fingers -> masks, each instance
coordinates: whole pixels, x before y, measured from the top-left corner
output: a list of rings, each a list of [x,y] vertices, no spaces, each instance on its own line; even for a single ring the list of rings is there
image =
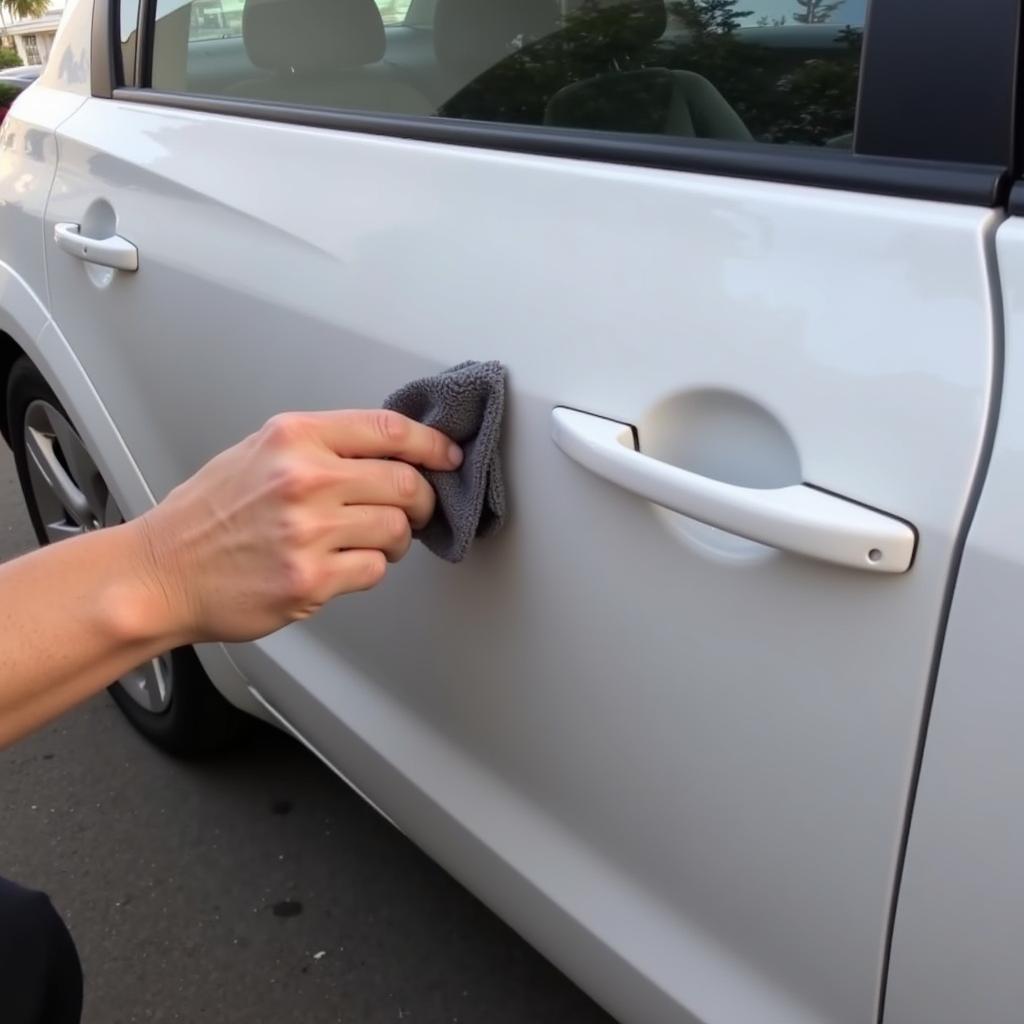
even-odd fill
[[[325,445],[337,455],[348,458],[392,458],[436,470],[452,470],[462,462],[462,450],[442,433],[395,412],[383,410],[348,410],[302,414]]]
[[[405,510],[414,528],[423,527],[433,513],[435,494],[414,466],[445,471],[457,467],[462,461],[462,451],[441,433],[391,411],[375,410],[301,413],[285,413],[272,417],[252,439],[256,453],[270,451],[275,467],[274,479],[284,498],[303,501],[327,482],[340,504],[370,504],[393,505]],[[311,439],[320,447],[315,456],[309,447]]]
[[[337,521],[325,539],[329,549],[375,549],[383,552],[388,562],[397,562],[408,552],[412,538],[411,527],[405,511],[397,507],[380,505],[356,505],[342,508],[337,517]]]
[[[384,579],[388,561],[397,561],[407,552],[411,539],[407,518],[400,509],[378,506],[344,508],[334,522],[311,525],[308,532],[312,540],[301,549],[293,551],[280,564],[278,575],[281,580],[286,622],[309,617],[335,596],[371,589]],[[361,543],[366,545],[339,550],[341,545]]]
[[[335,596],[372,589],[383,580],[386,573],[387,563],[385,556],[380,550],[366,550],[354,549],[333,553],[330,557],[325,590],[321,596],[321,604]]]
[[[404,511],[414,529],[419,529],[427,524],[434,512],[436,498],[433,490],[419,471],[405,462],[370,459],[337,460],[334,469],[337,482],[337,496],[344,505],[370,505],[393,506]]]

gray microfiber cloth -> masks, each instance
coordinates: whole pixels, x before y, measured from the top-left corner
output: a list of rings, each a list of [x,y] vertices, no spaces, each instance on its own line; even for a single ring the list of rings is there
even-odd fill
[[[474,538],[492,535],[504,526],[506,503],[499,449],[505,394],[505,367],[498,361],[467,361],[435,375],[414,381],[392,393],[384,402],[384,406],[441,431],[463,447],[464,459],[458,470],[447,472],[423,471],[437,495],[437,506],[431,521],[415,535],[436,555],[451,562],[460,562],[465,556]]]

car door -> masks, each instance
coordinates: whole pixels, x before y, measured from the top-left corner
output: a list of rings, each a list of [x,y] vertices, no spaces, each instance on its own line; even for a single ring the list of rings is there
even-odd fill
[[[969,533],[953,599],[915,797],[906,861],[902,872],[885,1006],[886,1024],[951,1024],[968,1019],[1010,1024],[1020,1018],[1024,989],[1017,953],[1024,933],[1024,888],[1021,884],[1021,864],[1024,859],[1024,826],[1019,785],[1024,759],[1018,728],[1024,714],[1024,697],[1018,680],[1024,652],[1017,624],[1024,578],[1024,553],[1017,525],[1021,506],[1021,466],[1024,455],[1024,359],[1024,218],[1024,187],[1017,181],[1011,199],[1010,214],[997,233],[999,291],[1005,322],[1002,400],[985,483]]]
[[[864,4],[795,6],[750,0],[742,11],[695,3],[681,23],[655,4],[568,5],[568,12],[440,0],[428,9],[446,98],[433,117],[405,116],[403,65],[360,36],[368,11],[281,0],[268,42],[256,7],[230,57],[253,65],[218,98],[190,92],[189,6],[165,0],[143,24],[125,88],[109,81],[99,32],[91,99],[59,128],[60,164],[46,215],[52,311],[157,497],[278,410],[376,406],[398,385],[467,359],[501,359],[510,386],[503,439],[509,526],[455,567],[416,549],[378,591],[334,603],[315,619],[229,653],[261,702],[625,1022],[865,1022],[876,1015],[911,779],[949,590],[992,413],[997,362],[991,257],[1001,167],[1008,159],[1013,31],[958,4],[887,3],[873,13],[862,55]],[[96,240],[120,236],[139,253],[136,273],[84,263],[52,241],[58,223]],[[927,98],[952,78],[961,83],[956,110],[941,114]]]

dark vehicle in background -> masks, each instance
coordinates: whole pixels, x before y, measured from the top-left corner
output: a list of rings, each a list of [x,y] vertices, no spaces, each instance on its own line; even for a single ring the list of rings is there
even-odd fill
[[[43,69],[43,65],[29,65],[0,71],[0,123],[2,123],[14,99],[26,88],[36,80]]]

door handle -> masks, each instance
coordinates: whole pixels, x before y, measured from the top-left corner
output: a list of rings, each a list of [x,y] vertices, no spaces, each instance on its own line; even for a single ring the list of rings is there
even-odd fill
[[[917,536],[910,524],[803,483],[769,490],[728,484],[655,459],[636,450],[632,426],[559,406],[552,411],[552,439],[569,457],[594,473],[651,502],[723,530],[769,546],[827,562],[876,573],[904,573],[911,567]]]
[[[138,271],[138,250],[130,241],[116,235],[100,239],[87,237],[81,234],[79,225],[71,223],[56,223],[54,230],[54,237],[57,247],[70,255],[89,263],[129,272]]]

